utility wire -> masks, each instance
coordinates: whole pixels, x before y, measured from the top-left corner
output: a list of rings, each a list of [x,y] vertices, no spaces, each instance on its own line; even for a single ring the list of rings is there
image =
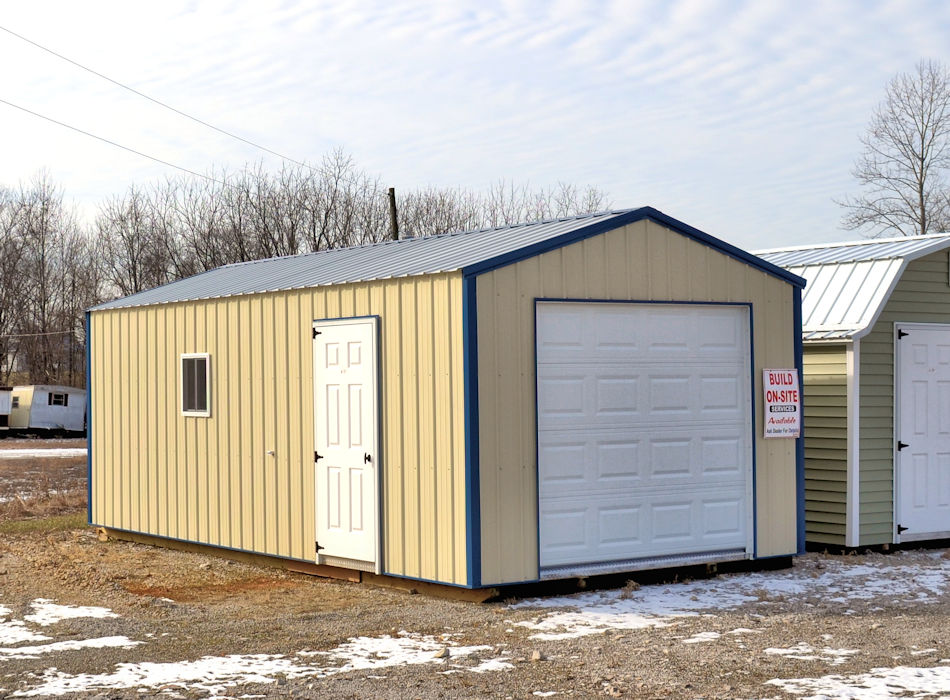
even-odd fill
[[[70,334],[74,334],[74,331],[56,331],[52,332],[39,333],[23,334],[0,334],[0,337],[5,338],[12,338],[35,337],[57,335]]]
[[[271,149],[209,123],[174,107],[86,66],[1,25],[1,30],[54,56],[130,92],[192,121],[249,145],[314,172],[318,172],[324,175],[333,175],[322,168],[317,168],[306,163],[281,154]],[[351,178],[341,178],[357,185],[362,184]]]
[[[225,181],[221,181],[207,175],[150,155],[71,125],[44,115],[0,98],[0,102],[37,117],[119,148],[159,163],[207,180],[213,183],[233,188],[235,186]]]

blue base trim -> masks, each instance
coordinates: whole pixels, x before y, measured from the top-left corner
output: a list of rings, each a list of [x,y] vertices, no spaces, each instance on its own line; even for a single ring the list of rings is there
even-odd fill
[[[784,280],[800,288],[805,286],[804,279],[760,258],[669,216],[651,207],[644,207],[610,217],[586,227],[473,264],[462,269],[464,276],[480,274],[581,240],[643,220],[650,220],[694,240],[710,247],[766,273]]]
[[[797,509],[797,554],[804,554],[806,543],[806,521],[804,436],[805,432],[804,417],[803,345],[802,334],[802,299],[801,288],[797,287],[793,291],[793,321],[795,366],[798,372],[801,413],[801,429],[800,436],[796,440],[796,487]]]
[[[90,526],[97,527],[104,527],[117,532],[150,537],[160,540],[198,545],[220,550],[265,557],[277,560],[298,562],[313,565],[320,565],[313,560],[274,554],[260,551],[227,546],[205,542],[155,534],[148,532],[127,529],[92,523],[90,521]],[[384,571],[382,575],[394,578],[430,583],[444,586],[468,589],[468,586],[418,577],[405,576]],[[338,569],[347,567],[334,567]]]
[[[481,550],[479,452],[478,375],[476,277],[464,275],[462,307],[464,395],[465,407],[465,471],[466,493],[466,542],[467,588],[481,588]]]
[[[90,311],[85,311],[86,371],[85,383],[86,389],[86,430],[87,452],[87,524],[92,525],[93,521],[93,510],[92,495],[93,491],[92,478],[92,456],[93,452],[92,429],[92,395],[91,372],[91,359],[92,355],[90,329]]]
[[[468,585],[452,583],[421,577],[417,577],[393,573],[385,571],[381,574],[391,578],[410,581],[416,581],[422,583],[426,583],[466,590],[477,590]],[[493,586],[485,586],[489,588]]]

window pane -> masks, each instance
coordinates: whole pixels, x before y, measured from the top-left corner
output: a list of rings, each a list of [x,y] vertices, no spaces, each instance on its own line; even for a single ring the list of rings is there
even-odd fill
[[[207,410],[207,361],[204,357],[196,360],[195,400],[196,410],[203,412]]]
[[[207,384],[208,376],[208,358],[200,357],[196,358],[182,358],[182,411],[187,412],[208,412],[208,388]]]
[[[195,370],[196,360],[193,358],[185,358],[182,363],[183,375],[183,411],[195,411],[195,393],[194,389],[195,383]]]

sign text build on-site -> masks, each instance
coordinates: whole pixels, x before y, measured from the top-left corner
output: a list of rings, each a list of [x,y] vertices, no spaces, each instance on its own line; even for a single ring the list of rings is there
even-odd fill
[[[801,401],[798,372],[794,369],[763,369],[764,413],[764,438],[790,437],[797,438],[801,431]]]

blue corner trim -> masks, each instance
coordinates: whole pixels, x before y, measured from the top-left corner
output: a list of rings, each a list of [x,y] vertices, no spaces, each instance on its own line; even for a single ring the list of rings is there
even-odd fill
[[[463,326],[463,361],[465,408],[465,471],[466,493],[466,555],[468,588],[481,588],[481,548],[480,507],[479,450],[477,324],[476,278],[472,276],[463,276],[462,320]]]
[[[92,409],[91,356],[90,311],[85,311],[85,327],[86,375],[85,379],[86,391],[86,430],[87,452],[87,525],[93,525],[92,482]]]
[[[759,515],[757,488],[757,455],[759,440],[756,428],[756,373],[754,331],[754,307],[752,303],[746,304],[748,314],[751,381],[750,385],[751,401],[751,416],[752,446],[751,485],[752,495],[751,499],[752,515],[752,550],[751,554],[753,559],[758,559],[758,513]]]
[[[766,273],[790,283],[799,288],[804,288],[806,281],[782,268],[669,216],[651,207],[643,207],[610,217],[574,231],[485,260],[470,265],[462,269],[463,275],[468,276],[480,274],[611,230],[643,220],[650,220],[710,247]]]
[[[798,371],[801,413],[801,426],[800,435],[796,440],[796,486],[797,508],[797,554],[805,554],[806,527],[805,478],[805,460],[804,437],[805,433],[804,406],[803,355],[802,322],[802,295],[800,286],[793,289],[793,321],[795,365]]]

